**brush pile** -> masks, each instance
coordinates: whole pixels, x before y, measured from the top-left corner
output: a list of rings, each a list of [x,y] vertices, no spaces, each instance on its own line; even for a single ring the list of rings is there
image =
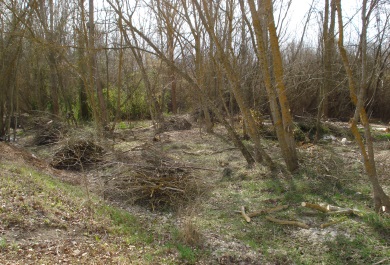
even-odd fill
[[[166,120],[160,124],[159,131],[160,132],[176,131],[183,130],[187,130],[191,129],[192,126],[190,122],[188,122],[188,120],[182,117],[178,116],[173,116]]]
[[[147,146],[142,150],[139,159],[135,158],[129,159],[136,164],[120,164],[120,171],[116,172],[115,176],[106,181],[104,195],[106,199],[124,201],[150,207],[154,210],[172,209],[173,210],[189,201],[193,200],[204,191],[204,184],[193,175],[191,169],[169,157],[156,147],[152,146]]]
[[[32,143],[33,145],[40,146],[52,144],[54,144],[60,141],[63,137],[63,136],[67,131],[67,129],[61,122],[57,121],[50,120],[48,121],[43,123],[39,125],[35,124],[36,132],[35,136]]]
[[[78,171],[82,170],[101,161],[102,161],[104,153],[105,153],[103,148],[90,141],[86,140],[77,140],[73,142],[69,142],[65,145],[58,151],[54,155],[51,165],[53,167],[59,169]]]

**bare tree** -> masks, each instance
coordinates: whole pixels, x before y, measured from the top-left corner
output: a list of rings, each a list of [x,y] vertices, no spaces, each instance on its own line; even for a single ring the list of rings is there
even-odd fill
[[[199,88],[202,90],[201,93],[197,92],[195,93],[200,96],[197,101],[198,108],[203,114],[206,127],[206,133],[212,133],[214,124],[212,120],[207,102],[208,101],[209,93],[206,82],[206,66],[207,64],[206,53],[203,48],[207,45],[203,42],[205,42],[206,36],[205,32],[204,27],[201,22],[195,6],[193,1],[180,0],[183,6],[183,14],[181,14],[182,19],[185,21],[191,32],[191,36],[194,41],[190,41],[187,36],[182,42],[187,42],[190,49],[189,51],[193,58],[193,62],[194,66],[193,73],[194,77]],[[211,50],[213,45],[210,45]],[[182,46],[186,46],[183,43]]]
[[[240,150],[250,166],[254,161],[252,156],[244,145],[239,138],[233,127],[226,121],[219,109],[215,106],[213,101],[209,98],[205,97],[203,93],[202,83],[198,83],[199,80],[197,76],[193,77],[185,69],[180,67],[169,59],[167,55],[152,39],[147,36],[133,24],[132,17],[126,18],[121,10],[119,3],[115,5],[111,2],[109,2],[110,4],[117,14],[123,21],[127,28],[130,28],[133,33],[132,37],[134,41],[135,39],[140,38],[146,42],[152,50],[149,52],[156,55],[156,56],[170,67],[174,68],[176,73],[186,80],[193,89],[197,96],[203,99],[206,109],[210,109],[217,117],[226,128],[228,132],[231,137],[233,142]]]
[[[89,36],[88,48],[90,59],[89,65],[91,73],[91,81],[97,93],[98,103],[99,109],[98,107],[99,112],[95,118],[98,122],[98,130],[106,126],[107,122],[107,114],[105,101],[103,95],[102,87],[101,85],[99,72],[97,66],[96,58],[95,41],[95,30],[96,32],[95,26],[94,11],[95,13],[94,6],[94,0],[89,0],[89,19],[87,25]]]
[[[378,180],[375,162],[372,138],[367,114],[364,106],[367,87],[367,34],[367,30],[369,23],[369,19],[371,14],[378,3],[378,0],[372,0],[368,9],[367,8],[367,0],[363,0],[361,16],[362,27],[360,37],[361,61],[361,78],[359,88],[359,90],[354,78],[352,67],[350,64],[346,50],[344,47],[344,33],[342,15],[342,8],[340,0],[336,0],[339,30],[339,36],[338,45],[345,69],[347,73],[348,80],[351,99],[354,105],[356,106],[354,115],[350,122],[352,132],[359,147],[363,158],[365,169],[373,188],[374,206],[377,211],[384,210],[382,211],[390,212],[390,198],[385,193]],[[364,128],[364,133],[366,144],[360,134],[357,125],[360,120]]]
[[[0,66],[0,137],[4,140],[10,141],[10,129],[11,121],[17,106],[18,76],[19,72],[18,70],[21,57],[24,37],[27,31],[26,25],[31,24],[32,12],[31,8],[25,7],[17,1],[11,1],[7,2],[2,2],[1,5],[6,8],[10,15],[8,22],[1,20],[2,33],[5,28],[8,33],[7,35],[1,35]],[[5,121],[3,119],[5,115]]]
[[[261,15],[263,16],[267,15],[267,26],[265,27],[259,15],[259,11],[256,7],[254,1],[250,0],[248,3],[250,8],[253,26],[256,37],[256,45],[257,53],[260,63],[260,69],[262,73],[270,104],[271,113],[283,157],[289,171],[295,171],[298,167],[298,160],[293,132],[293,124],[283,78],[283,65],[280,51],[278,38],[274,21],[273,12],[272,1],[268,0],[261,3],[262,10]],[[270,46],[272,57],[272,63],[270,60],[270,55],[268,52],[266,39],[267,35],[264,31],[264,28],[267,28],[269,35]],[[275,87],[272,81],[275,80]],[[239,2],[243,5],[243,1]]]
[[[202,0],[202,2],[194,1],[203,24],[215,46],[218,57],[226,73],[226,76],[229,81],[231,87],[234,94],[235,99],[237,102],[243,115],[244,119],[248,125],[248,132],[254,143],[256,151],[255,156],[255,160],[258,162],[262,162],[271,168],[273,168],[274,164],[269,155],[265,152],[261,142],[260,134],[257,127],[255,120],[246,101],[245,101],[241,87],[241,83],[234,66],[236,59],[233,53],[231,41],[226,41],[224,45],[218,37],[212,26],[213,24],[212,11],[208,5],[207,1]],[[233,1],[228,1],[227,5],[228,9],[233,8]],[[227,34],[228,38],[232,31],[230,27],[230,33]]]
[[[329,5],[329,0],[325,0],[325,7],[323,27],[323,44],[324,50],[323,54],[324,76],[323,84],[320,95],[320,109],[319,113],[325,117],[329,117],[329,94],[332,88],[332,60],[334,57],[335,50],[334,52],[335,42],[334,38],[335,22],[335,14],[336,10],[335,1],[331,0]]]
[[[334,84],[332,74],[332,63],[335,53],[335,42],[334,38],[335,24],[335,14],[336,10],[335,1],[333,0],[329,3],[329,0],[325,0],[325,5],[323,19],[322,36],[323,48],[323,52],[322,56],[323,60],[323,80],[322,85],[320,88],[318,109],[315,141],[319,141],[319,136],[321,120],[322,117],[327,118],[329,115],[329,94]]]
[[[164,34],[166,35],[167,47],[166,46],[168,57],[173,63],[175,59],[175,48],[177,43],[177,39],[175,35],[180,27],[182,23],[178,19],[178,15],[177,15],[180,4],[178,0],[173,1],[163,0],[157,0],[156,3],[159,20],[159,24],[163,27]],[[174,68],[170,67],[168,72],[170,87],[171,85],[171,105],[172,111],[175,115],[177,112],[177,83]]]

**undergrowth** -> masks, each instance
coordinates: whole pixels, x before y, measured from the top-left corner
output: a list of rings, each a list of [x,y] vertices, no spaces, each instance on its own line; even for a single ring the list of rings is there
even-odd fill
[[[19,261],[21,253],[25,253],[20,262],[28,264],[56,262],[62,254],[71,260],[63,260],[63,264],[87,264],[92,261],[109,264],[313,264],[386,264],[390,262],[390,216],[375,213],[372,207],[371,188],[362,168],[359,151],[352,145],[343,145],[339,143],[329,143],[316,145],[305,144],[299,148],[300,170],[292,175],[283,170],[273,173],[262,167],[247,168],[238,151],[212,136],[192,132],[186,139],[182,134],[176,139],[161,138],[161,149],[179,162],[189,161],[196,166],[200,165],[205,170],[193,172],[194,176],[205,182],[210,190],[191,200],[180,212],[154,212],[143,209],[141,213],[133,214],[130,206],[126,205],[126,210],[108,204],[92,192],[86,193],[85,188],[65,183],[51,176],[13,162],[1,163],[0,168],[0,229],[7,232],[0,235],[0,260],[6,258],[11,261]],[[252,217],[250,223],[246,222],[240,213],[243,206],[248,213],[275,207],[285,205],[285,209],[271,214],[274,218],[307,224],[311,228],[305,229],[289,225],[283,225],[269,221],[265,213]],[[61,255],[50,254],[51,245],[39,248],[43,241],[38,239],[25,245],[29,235],[21,240],[19,231],[35,236],[45,230],[60,234],[56,247]],[[330,216],[301,206],[302,202],[325,204],[358,210],[358,214]],[[279,147],[272,141],[266,141],[268,151],[276,162],[281,160]],[[28,258],[30,248],[44,254]],[[320,224],[333,223],[329,226],[321,229]],[[175,137],[176,132],[171,132],[171,138]],[[387,165],[383,161],[378,167]],[[134,147],[142,143],[135,142]],[[62,238],[73,238],[67,241]]]
[[[325,146],[316,146],[309,153],[301,152],[302,159],[301,170],[294,175],[276,178],[271,175],[265,176],[249,170],[245,178],[240,178],[235,175],[230,180],[221,182],[214,192],[214,200],[211,204],[206,203],[201,211],[205,216],[197,220],[200,227],[207,231],[218,230],[221,237],[227,240],[239,240],[264,257],[264,262],[274,264],[368,264],[382,261],[387,262],[386,258],[390,256],[390,217],[385,215],[379,215],[373,211],[372,206],[371,191],[366,178],[362,172],[359,157],[352,161],[345,160],[339,150]],[[246,206],[248,213],[274,207],[279,205],[287,205],[288,209],[271,214],[276,218],[286,220],[302,222],[310,226],[310,229],[303,229],[293,226],[285,226],[268,221],[265,214],[253,217],[250,223],[246,223],[239,213],[241,206]],[[360,211],[360,215],[341,215],[331,216],[302,207],[301,202],[335,205],[339,207],[356,209]],[[335,224],[323,229],[319,225],[331,222]]]

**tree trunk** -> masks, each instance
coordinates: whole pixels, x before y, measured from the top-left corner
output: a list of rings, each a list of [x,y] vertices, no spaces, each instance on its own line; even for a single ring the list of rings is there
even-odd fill
[[[59,105],[59,95],[57,78],[56,69],[56,64],[55,53],[54,48],[49,48],[48,57],[49,66],[50,72],[50,81],[51,93],[52,107],[52,111],[54,115],[59,115],[60,108]],[[49,29],[47,33],[48,33],[48,40],[51,45],[54,45],[54,13],[53,0],[49,0]]]
[[[89,62],[89,84],[91,88],[91,95],[93,98],[96,90],[98,104],[92,107],[95,114],[94,117],[96,123],[96,127],[98,135],[102,135],[105,126],[107,122],[106,108],[100,80],[96,62],[95,37],[94,9],[94,0],[89,0],[89,18],[87,26],[89,31],[88,32],[88,40]]]
[[[197,8],[201,19],[209,35],[211,40],[214,42],[218,56],[218,58],[221,62],[226,72],[226,76],[233,90],[234,96],[244,118],[247,123],[248,127],[248,132],[255,146],[255,160],[259,163],[263,163],[272,169],[274,169],[275,165],[270,157],[264,150],[262,146],[261,141],[260,134],[257,128],[256,123],[244,98],[242,93],[240,81],[236,73],[231,64],[231,54],[225,54],[222,44],[216,35],[214,29],[211,27],[209,22],[212,21],[211,16],[211,12],[207,6],[206,0],[202,0],[203,6],[202,9],[200,5],[196,0],[195,3]],[[231,50],[230,47],[226,50]]]
[[[367,41],[367,28],[369,19],[369,15],[372,10],[372,8],[367,15],[366,10],[367,0],[363,0],[362,15],[362,21],[361,46],[362,62],[361,66],[362,76],[361,80],[360,91],[358,92],[353,75],[351,66],[349,62],[348,56],[343,44],[343,27],[341,3],[341,0],[336,0],[339,29],[339,37],[338,44],[342,60],[347,74],[351,99],[353,103],[356,107],[354,116],[351,120],[351,129],[362,155],[365,169],[373,188],[374,207],[378,211],[383,210],[390,213],[390,198],[385,193],[379,183],[377,175],[371,133],[367,115],[364,106],[364,101],[366,89],[366,67],[367,53],[366,49]],[[359,119],[364,127],[364,133],[367,147],[365,146],[362,138],[358,130],[357,124]]]
[[[277,51],[279,48],[275,27],[273,22],[268,22],[272,52],[274,62],[271,68],[265,43],[263,38],[264,34],[263,29],[259,15],[257,11],[253,0],[248,1],[252,17],[252,21],[255,32],[255,35],[257,43],[256,47],[264,82],[270,104],[270,108],[273,122],[283,157],[289,171],[295,171],[298,167],[298,161],[295,146],[295,142],[293,138],[293,129],[291,116],[289,110],[287,98],[284,91],[283,72],[280,56],[280,52]],[[272,76],[269,69],[274,69],[279,95],[279,103],[277,94],[272,84]],[[272,18],[268,20],[273,20],[273,16]]]
[[[79,47],[77,51],[78,61],[78,66],[80,74],[80,76],[78,80],[79,86],[78,90],[79,98],[79,110],[80,108],[79,118],[83,121],[88,121],[90,120],[92,115],[88,100],[88,93],[86,85],[87,74],[87,70],[86,68],[87,66],[85,62],[86,59],[85,52],[86,43],[83,35],[80,31],[77,37],[77,43],[78,47]],[[82,30],[83,26],[81,26]]]
[[[171,100],[172,112],[173,114],[177,114],[177,104],[176,85],[176,78],[174,69],[171,67],[169,67],[169,74],[171,86]],[[168,31],[168,54],[169,58],[173,63],[174,61],[174,32],[172,32],[170,31],[172,30]]]
[[[290,112],[290,108],[286,93],[285,83],[283,79],[284,77],[283,68],[283,64],[280,51],[278,38],[274,21],[272,4],[272,0],[265,0],[265,11],[269,14],[268,25],[269,36],[273,60],[272,59],[275,78],[277,93],[278,93],[279,105],[281,110],[284,134],[285,142],[286,140],[287,150],[283,153],[285,153],[284,159],[286,163],[288,170],[291,172],[295,171],[299,167],[294,136],[294,126]]]
[[[332,67],[334,54],[335,54],[334,45],[335,16],[336,9],[335,6],[335,0],[331,0],[330,6],[329,4],[329,0],[325,0],[325,9],[323,21],[322,48],[323,70],[323,80],[322,84],[318,98],[318,107],[316,127],[315,143],[319,140],[320,135],[320,131],[321,119],[329,117],[329,94],[331,91],[334,84],[333,79],[333,71]],[[329,15],[330,17],[330,23],[329,20]]]
[[[212,100],[208,98],[204,88],[202,87],[201,76],[198,75],[197,70],[195,70],[196,74],[194,78],[189,74],[184,69],[180,68],[172,62],[160,48],[149,38],[143,34],[143,32],[133,26],[132,21],[124,18],[120,7],[116,7],[109,1],[108,3],[113,7],[115,11],[121,19],[125,22],[127,27],[129,27],[133,34],[137,34],[141,38],[153,49],[160,59],[175,70],[175,72],[188,82],[189,86],[193,88],[197,95],[203,101],[206,108],[212,110],[223,125],[224,124],[235,145],[242,153],[244,157],[247,161],[248,165],[252,165],[254,161],[252,155],[248,151],[235,132],[233,127],[229,126],[229,125]],[[195,50],[200,49],[194,53],[198,56],[195,63],[195,67],[203,66],[200,64],[197,66],[197,64],[201,55],[200,44],[199,46],[195,45]],[[196,31],[196,29],[192,27],[191,30],[195,38],[200,31]],[[200,70],[203,68],[199,68]]]

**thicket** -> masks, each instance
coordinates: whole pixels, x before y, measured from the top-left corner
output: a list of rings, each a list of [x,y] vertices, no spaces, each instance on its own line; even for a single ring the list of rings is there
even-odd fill
[[[285,76],[291,108],[293,115],[315,117],[318,111],[319,99],[319,89],[322,85],[322,74],[321,58],[313,48],[307,48],[298,53],[296,60],[292,62],[286,58],[284,62],[286,72]],[[33,66],[23,67],[19,70],[25,76],[18,86],[18,112],[45,111],[52,112],[53,108],[51,93],[48,86],[50,79],[44,60],[37,60],[37,55],[31,56],[27,51],[22,61],[31,62]],[[121,89],[119,116],[120,120],[150,119],[150,104],[148,100],[148,92],[145,88],[143,80],[135,84],[128,84],[129,88]],[[333,77],[334,86],[329,95],[329,117],[345,121],[349,120],[353,113],[353,106],[350,101],[345,74],[340,65],[340,58],[335,59],[335,68],[340,69]],[[367,93],[367,109],[371,118],[385,122],[390,121],[390,74],[388,69],[376,86],[369,86]],[[255,73],[256,61],[247,67],[250,79],[243,86],[244,93],[252,108],[261,111],[263,115],[270,115],[268,101],[261,83],[261,76]],[[59,102],[61,111],[60,115],[65,116],[68,111],[73,111],[79,119],[80,86],[75,80],[77,76],[73,72],[66,78],[67,85]],[[209,85],[208,96],[222,111],[224,103],[233,114],[239,114],[239,109],[237,104],[230,94],[229,89],[224,89],[222,100],[219,93],[214,93],[218,88]],[[197,99],[189,96],[191,87],[183,82],[177,93],[177,98],[181,112],[188,112],[195,111],[199,103]],[[110,120],[114,120],[117,112],[118,90],[114,82],[103,83],[105,97]],[[163,105],[162,110],[168,113],[172,111],[169,91],[164,91],[164,100],[161,99],[161,95],[156,95]],[[289,52],[286,48],[283,52],[285,58],[289,57]],[[106,69],[100,69],[103,75]],[[213,78],[210,72],[207,78]],[[155,94],[162,94],[161,90]],[[353,51],[349,52],[353,57]],[[129,54],[129,60],[133,59]],[[369,58],[372,62],[375,58]]]
[[[80,38],[87,38],[88,28],[80,22],[67,20],[71,15],[87,16],[78,5],[69,11],[60,13],[62,5],[55,6],[53,18],[43,5],[35,7],[30,11],[17,1],[9,0],[2,3],[2,16],[8,19],[0,21],[3,32],[0,37],[1,55],[0,53],[2,79],[1,116],[5,117],[13,112],[48,111],[64,117],[68,111],[73,111],[77,118],[81,118],[82,90],[87,90],[88,98],[87,109],[92,113],[93,103],[102,108],[97,95],[93,95],[94,88],[88,88],[89,77],[87,72],[89,56],[85,42],[80,42]],[[151,118],[151,105],[158,104],[157,111],[168,112],[187,112],[197,109],[205,101],[194,95],[192,85],[181,75],[175,74],[173,79],[170,67],[165,65],[158,56],[145,52],[149,49],[138,44],[142,52],[138,54],[122,44],[127,36],[118,29],[107,30],[115,25],[110,18],[103,19],[101,15],[110,10],[105,10],[98,14],[100,23],[95,24],[95,41],[97,48],[94,54],[96,62],[96,81],[101,87],[107,114],[107,121],[113,121],[117,115],[121,120]],[[301,116],[316,116],[321,100],[320,89],[324,84],[323,49],[320,38],[317,45],[293,39],[281,44],[281,49],[285,72],[285,80],[292,113]],[[366,107],[370,118],[376,119],[386,122],[390,121],[390,74],[388,66],[388,43],[380,36],[385,36],[387,29],[383,26],[383,32],[378,31],[377,35],[369,41],[367,53],[367,67],[371,69],[370,77],[373,81],[367,89]],[[270,112],[261,73],[257,69],[259,62],[254,53],[249,52],[253,47],[247,34],[237,41],[240,47],[234,55],[237,60],[235,68],[240,72],[241,87],[249,106],[266,114]],[[216,54],[205,45],[202,49],[202,79],[205,85],[205,95],[221,110],[237,114],[239,110],[226,75],[217,59]],[[353,112],[353,105],[350,101],[347,80],[336,46],[332,60],[332,88],[328,95],[329,107],[328,117],[348,121]],[[191,76],[197,63],[192,50],[176,41],[174,62]],[[353,42],[346,46],[354,68],[359,69],[359,50]],[[169,38],[166,32],[144,32],[160,37],[163,43]],[[144,56],[143,70],[136,63],[139,55]],[[175,84],[175,110],[173,105],[172,84]],[[150,5],[151,12],[157,11],[155,5]],[[359,81],[359,71],[354,71],[355,77]],[[240,35],[241,29],[230,29]],[[13,107],[8,102],[14,98]],[[387,20],[377,26],[385,25]],[[153,23],[152,16],[149,23]],[[51,62],[49,56],[54,58]]]

